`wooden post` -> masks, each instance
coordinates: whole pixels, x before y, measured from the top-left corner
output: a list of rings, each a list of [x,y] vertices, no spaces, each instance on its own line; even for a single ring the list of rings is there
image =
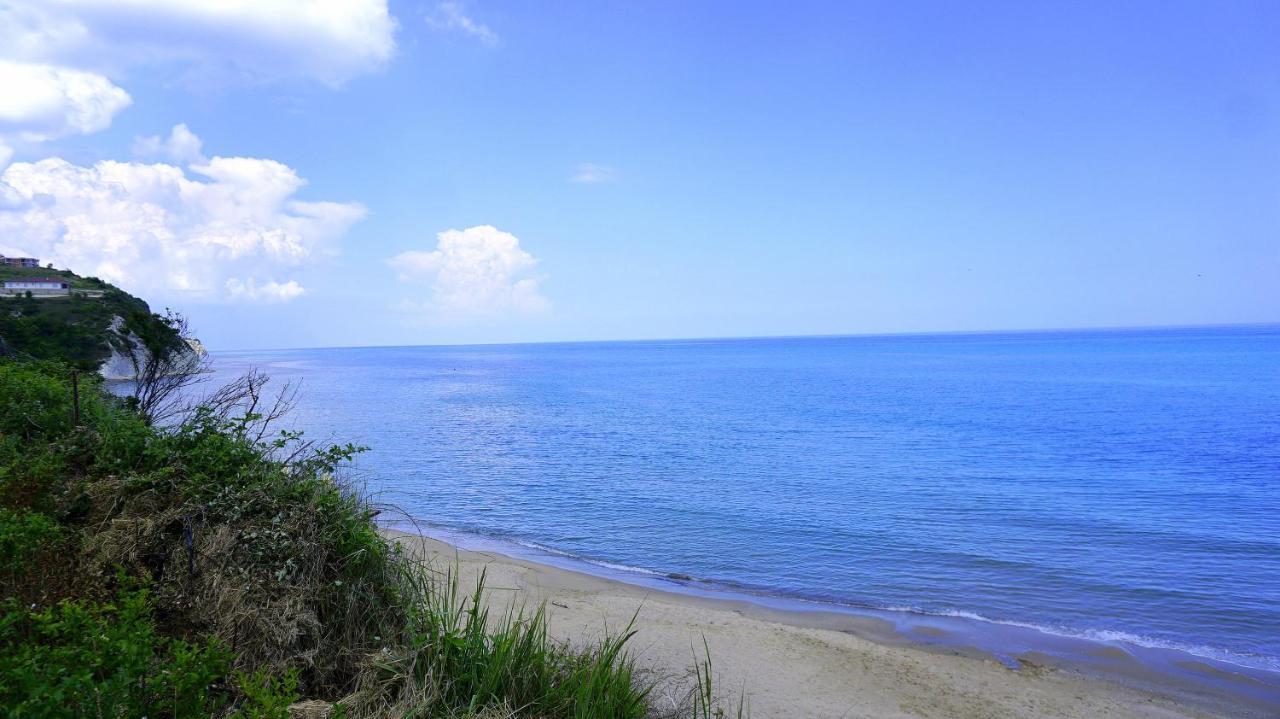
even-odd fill
[[[80,409],[79,404],[78,377],[79,371],[72,369],[72,376],[73,402],[73,427],[78,427],[80,423]]]

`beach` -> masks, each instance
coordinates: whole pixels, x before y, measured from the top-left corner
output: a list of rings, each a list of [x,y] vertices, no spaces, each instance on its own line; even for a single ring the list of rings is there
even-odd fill
[[[705,641],[712,654],[717,691],[733,705],[744,695],[751,717],[943,717],[961,719],[993,717],[1128,718],[1158,719],[1275,716],[1279,706],[1265,697],[1179,685],[1115,656],[1110,676],[1077,670],[1030,651],[1017,657],[1017,668],[981,651],[929,643],[925,630],[917,637],[903,636],[887,623],[873,618],[829,612],[787,612],[749,602],[710,598],[636,585],[487,551],[468,551],[422,535],[387,529],[389,534],[426,558],[439,569],[458,566],[464,592],[484,571],[491,604],[545,605],[550,633],[561,641],[582,642],[623,631],[634,616],[636,633],[630,646],[640,666],[665,678],[658,688],[661,702],[678,702],[687,685],[688,674]]]

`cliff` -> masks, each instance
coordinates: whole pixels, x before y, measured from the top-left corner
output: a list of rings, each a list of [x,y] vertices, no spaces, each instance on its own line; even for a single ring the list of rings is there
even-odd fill
[[[61,277],[71,286],[71,293],[66,296],[29,297],[22,295],[0,297],[0,355],[65,362],[86,371],[97,371],[106,379],[129,379],[154,353],[190,353],[200,357],[204,352],[198,341],[183,336],[183,324],[179,316],[154,314],[145,301],[97,278],[84,278],[64,270],[0,267],[0,281],[30,276]]]

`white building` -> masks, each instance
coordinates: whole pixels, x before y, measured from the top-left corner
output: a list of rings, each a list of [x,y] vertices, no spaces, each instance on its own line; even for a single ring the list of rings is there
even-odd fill
[[[29,292],[33,295],[69,295],[69,284],[64,280],[58,278],[30,277],[13,279],[4,281],[4,292],[9,295],[22,294]]]
[[[0,265],[15,267],[30,268],[35,268],[39,266],[39,261],[37,258],[25,257],[6,257],[0,253]]]

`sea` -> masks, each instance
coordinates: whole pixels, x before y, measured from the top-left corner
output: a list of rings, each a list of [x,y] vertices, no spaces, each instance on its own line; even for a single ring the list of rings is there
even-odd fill
[[[309,349],[213,353],[215,383],[254,368],[299,388],[299,401],[287,424],[319,440],[366,445],[348,476],[428,534],[550,559],[635,582],[808,606],[918,617],[947,617],[1133,648],[1155,648],[1253,672],[1280,673],[1280,325],[1194,328]]]

